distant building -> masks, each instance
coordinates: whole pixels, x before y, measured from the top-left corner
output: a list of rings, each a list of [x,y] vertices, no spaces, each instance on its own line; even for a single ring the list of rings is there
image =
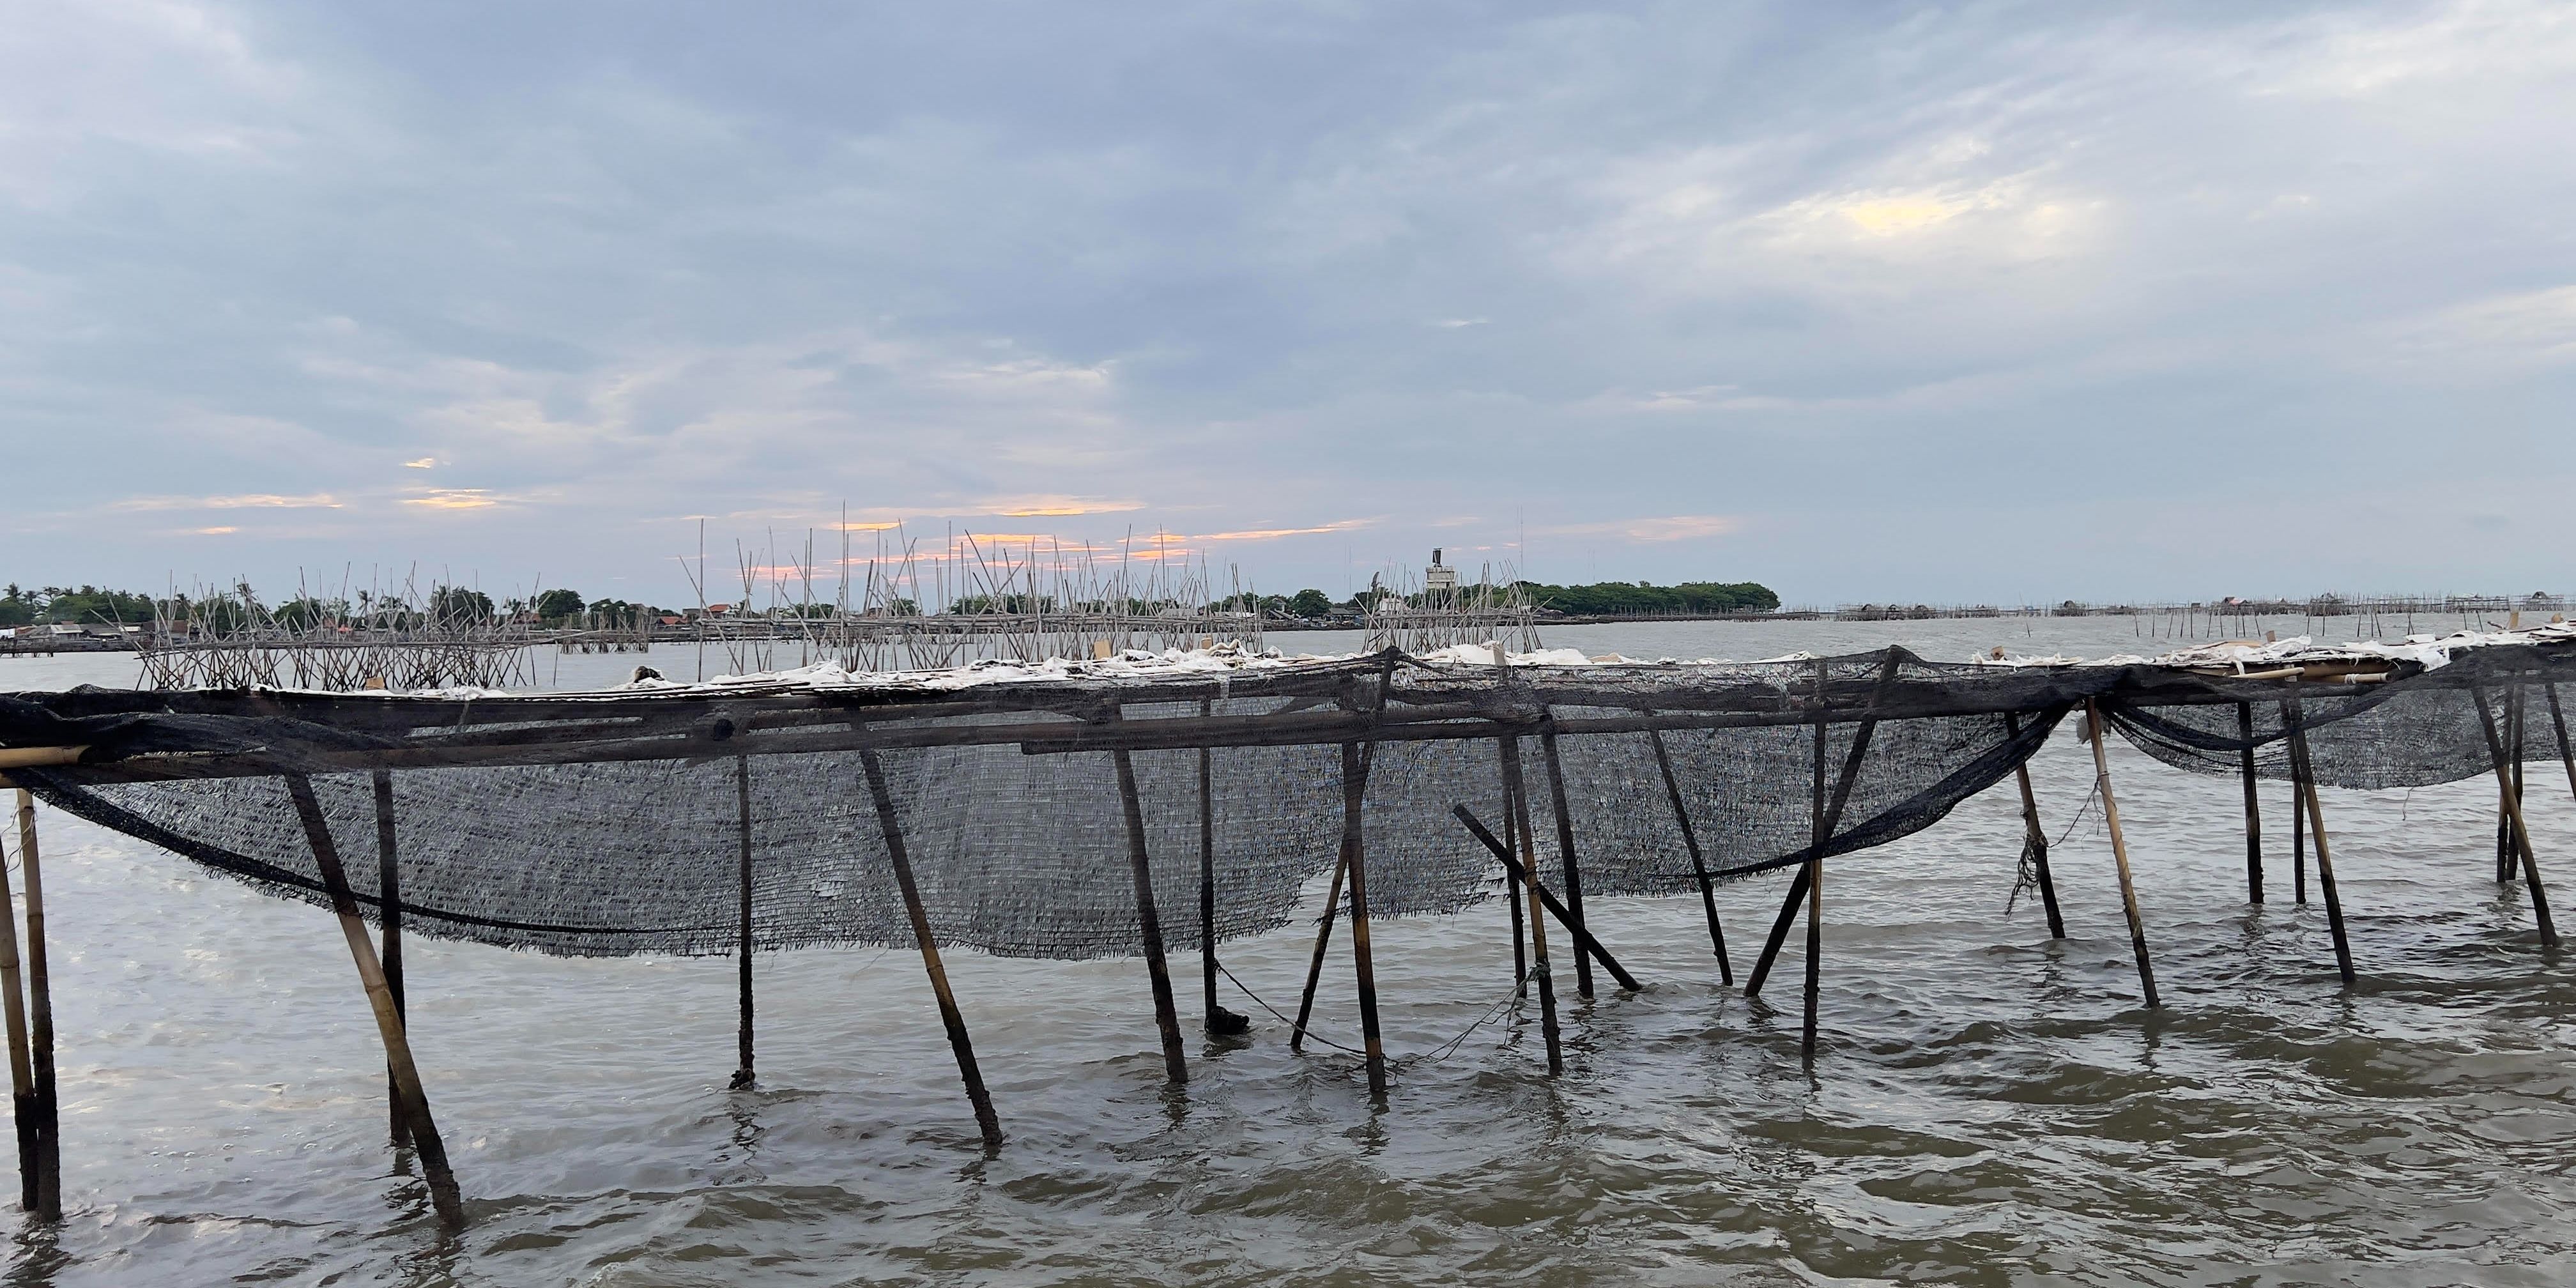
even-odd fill
[[[1425,573],[1424,587],[1426,591],[1436,594],[1445,594],[1455,591],[1457,584],[1456,570],[1443,564],[1443,549],[1435,548],[1432,553],[1430,564]]]

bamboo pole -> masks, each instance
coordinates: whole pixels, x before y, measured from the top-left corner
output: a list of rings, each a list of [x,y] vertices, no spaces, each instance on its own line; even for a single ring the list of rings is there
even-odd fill
[[[1324,907],[1296,1020],[1293,1025],[1289,1044],[1292,1051],[1301,1051],[1303,1038],[1308,1030],[1313,1004],[1326,958],[1333,922],[1339,910],[1345,876],[1348,870],[1348,854],[1339,852],[1328,886]]]
[[[2516,684],[2505,701],[2504,743],[2509,749],[2510,775],[2502,790],[2517,806],[2523,795],[2524,724],[2523,720],[2522,685]],[[2500,803],[2496,819],[2496,879],[2499,884],[2508,883],[2516,876],[2518,856],[2508,809],[2504,803]]]
[[[1747,997],[1759,996],[1798,913],[1800,903],[1808,899],[1814,881],[1809,862],[1802,862],[1746,985]],[[1875,713],[1859,722],[1824,816],[1822,833],[1829,840],[1836,831],[1879,721]],[[1800,723],[1828,724],[1821,666],[1815,701],[1801,714]],[[1882,688],[1894,678],[1900,659],[1899,651],[1892,648],[1878,678]],[[1811,846],[1810,861],[1822,859],[1821,847]]]
[[[1572,918],[1567,908],[1539,884],[1535,889],[1536,901],[1567,930],[1577,949],[1599,963],[1625,991],[1640,991],[1643,985],[1619,963],[1598,940]],[[1511,854],[1507,843],[1498,839],[1462,804],[1454,806],[1452,812],[1472,834],[1507,870],[1524,880],[1534,880]]]
[[[727,1085],[733,1090],[749,1089],[756,1084],[755,1055],[753,952],[754,948],[752,903],[754,884],[752,816],[749,780],[749,757],[736,757],[738,857],[737,983],[738,1001],[738,1066]]]
[[[2298,702],[2294,698],[2289,705],[2292,718],[2290,744],[2296,782],[2315,843],[2319,882],[2327,908],[2330,934],[2342,983],[2347,989],[2357,982],[2331,861],[2330,844],[2322,819],[2321,805]]]
[[[861,751],[860,758],[888,854],[960,1074],[987,1148],[998,1148],[1003,1139],[959,1006],[955,1000],[918,887],[897,813],[879,758],[873,751]]]
[[[2125,913],[2129,927],[2146,1006],[2151,1009],[2158,1009],[2159,1003],[2141,916],[2135,894],[2131,869],[2112,788],[2103,736],[2103,721],[2095,701],[2086,702],[2088,733],[2097,770],[2097,786],[2102,800],[2105,822],[2112,844]]]
[[[1829,726],[1820,720],[1815,727],[1811,798],[1811,832],[1810,855],[1806,867],[1808,898],[1807,908],[1801,1051],[1802,1061],[1812,1063],[1816,1047],[1821,957],[1821,896],[1823,851],[1828,837],[1826,811],[1828,740]],[[1823,689],[1826,663],[1816,663],[1820,695]]]
[[[1358,743],[1347,743],[1341,748],[1345,812],[1343,842],[1349,874],[1351,937],[1363,1034],[1364,1056],[1372,1098],[1383,1099],[1387,1091],[1367,909],[1364,822],[1363,816],[1367,769]]]
[[[2253,726],[2250,702],[2236,704],[2240,739],[2246,744],[2241,753],[2241,775],[2246,834],[2246,871],[2249,902],[2258,905],[2264,904],[2264,891],[2259,800],[2256,755],[2253,746]]]
[[[1699,885],[1713,950],[1721,969],[1721,983],[1732,986],[1734,978],[1713,893],[1713,880],[1707,868],[1661,730],[1650,731],[1652,747]]]
[[[1531,951],[1530,973],[1538,988],[1549,1073],[1553,1076],[1563,1073],[1560,1027],[1546,945],[1543,891],[1537,880],[1536,855],[1526,788],[1516,736],[1501,740],[1506,794],[1517,814],[1517,826],[1525,885],[1529,891],[1528,925]]]
[[[1567,794],[1565,789],[1556,737],[1552,724],[1543,724],[1539,739],[1549,786],[1566,888],[1564,900],[1577,925],[1584,917],[1580,874]],[[1588,955],[1576,954],[1577,995],[1587,1000],[1595,996]]]
[[[2555,683],[2545,683],[2543,686],[2550,712],[2556,740],[2567,775],[2572,795],[2576,793],[2576,746],[2571,746],[2567,727]]]
[[[2053,881],[2049,855],[2049,844],[2036,807],[2035,795],[2025,759],[2015,770],[2025,823],[2026,847],[2032,858],[2038,884],[2052,939],[2065,939],[2064,924]],[[2017,739],[2020,733],[2019,716],[2007,713],[2006,720],[2008,734]]]
[[[376,1022],[394,1078],[396,1099],[404,1111],[412,1147],[421,1161],[434,1207],[443,1225],[452,1229],[464,1225],[461,1197],[414,1062],[403,1018],[396,1009],[379,960],[360,917],[333,839],[307,776],[287,774],[286,782]]]
[[[2472,701],[2478,710],[2516,842],[2521,866],[2544,947],[2555,947],[2557,939],[2544,888],[2537,871],[2535,855],[2520,805],[2507,776],[2505,751],[2492,716],[2487,710],[2483,693],[2472,688]]]
[[[5,870],[0,872],[0,910],[0,994],[0,1014],[5,1014],[6,1031],[22,1196],[21,1209],[32,1211],[38,1206],[37,1171],[33,1162],[38,1153],[36,1145],[38,1113],[36,1105],[17,933],[15,899],[8,885]],[[21,791],[20,806],[31,806],[31,797]]]
[[[30,1036],[29,1052],[34,1125],[32,1170],[35,1174],[35,1212],[41,1220],[58,1220],[61,1215],[59,1117],[40,856],[33,795],[22,787],[17,793],[17,818],[26,901],[26,974]]]
[[[1529,971],[1523,925],[1521,877],[1517,865],[1506,865],[1506,905],[1509,910],[1513,947],[1516,996],[1527,997]],[[1518,808],[1512,797],[1509,781],[1506,777],[1502,782],[1504,798],[1502,810],[1504,830],[1503,840],[1507,850],[1517,845]],[[1498,768],[1502,757],[1498,740]],[[2571,777],[2571,784],[2576,786],[2576,777]]]
[[[379,855],[379,887],[381,937],[380,962],[397,1016],[408,1022],[402,954],[402,927],[396,817],[390,770],[377,770],[371,775]],[[408,1124],[401,1109],[397,1087],[389,1064],[387,1072],[389,1141],[399,1148],[409,1144]]]
[[[1146,955],[1168,1080],[1175,1085],[1186,1084],[1189,1076],[1152,882],[1150,858],[1137,782],[1130,753],[1121,748],[1112,753],[1124,812],[1138,905],[1140,933]]]
[[[1200,844],[1200,882],[1199,893],[1200,939],[1206,1031],[1215,1036],[1233,1036],[1249,1030],[1249,1018],[1221,1006],[1218,999],[1219,960],[1217,954],[1214,817],[1212,785],[1212,749],[1202,748],[1198,753]],[[1201,716],[1213,715],[1213,700],[1202,700]]]

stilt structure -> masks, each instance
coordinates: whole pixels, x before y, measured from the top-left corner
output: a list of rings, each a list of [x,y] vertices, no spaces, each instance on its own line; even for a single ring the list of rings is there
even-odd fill
[[[2247,744],[2241,754],[2241,771],[2246,833],[2246,873],[2249,902],[2260,906],[2264,901],[2264,888],[2258,783],[2251,704],[2241,702],[2236,705],[2240,736]]]
[[[1879,718],[1873,714],[1860,719],[1819,826],[1823,840],[1814,842],[1794,878],[1746,986],[1747,997],[1758,996],[1797,917],[1802,902],[1808,902],[1824,844],[1834,836],[1871,744]],[[1821,661],[1816,676],[1817,691],[1807,718],[1821,728],[1830,722],[1824,692],[1824,674]],[[1881,691],[1896,675],[1898,659],[1891,655],[1878,676]]]
[[[1708,869],[1667,749],[1660,730],[1650,730],[1650,736],[1658,768],[1674,811],[1676,822],[1688,852],[1699,888],[1714,954],[1720,966],[1722,983],[1731,987],[1734,978],[1713,893],[1714,883]]]
[[[410,1145],[422,1165],[433,1206],[442,1224],[452,1229],[465,1223],[461,1196],[414,1062],[403,1018],[394,1003],[373,944],[361,918],[327,822],[306,775],[286,775],[289,791],[376,1021],[394,1079],[396,1100],[405,1115]]]
[[[22,1156],[22,1165],[34,1173],[34,1211],[41,1220],[58,1221],[61,1216],[59,1113],[40,852],[33,796],[22,788],[17,793],[17,820],[26,910],[26,972],[32,1119],[32,1156]]]
[[[2088,700],[2086,706],[2088,733],[2097,770],[2097,785],[2101,798],[2106,826],[2113,849],[2124,910],[2130,931],[2145,1004],[2151,1010],[2160,1005],[2141,917],[2109,772],[2103,734],[2103,722],[2097,704]]]
[[[2324,824],[2299,701],[2292,698],[2286,706],[2290,716],[2288,740],[2293,761],[2294,779],[2303,796],[2305,813],[2314,843],[2320,887],[2326,903],[2330,933],[2342,984],[2349,989],[2357,980],[2332,865],[2329,839]]]
[[[1131,754],[1123,748],[1112,753],[1126,825],[1137,900],[1140,933],[1149,973],[1168,1082],[1176,1085],[1187,1084],[1188,1070],[1153,887],[1148,842]]]
[[[2051,938],[2061,940],[2065,938],[2064,924],[2050,866],[2049,843],[2037,811],[2034,792],[2026,761],[2015,768],[2025,827],[2025,852],[2029,855],[2047,919]],[[2007,713],[2007,732],[2016,739],[2020,733],[2019,715]]]
[[[399,852],[391,771],[377,770],[371,776],[379,855],[378,889],[381,936],[380,961],[396,1014],[408,1026],[403,963]],[[387,1071],[389,1142],[398,1147],[409,1145],[408,1124],[401,1108],[397,1085],[389,1063]]]
[[[1515,811],[1521,854],[1521,877],[1529,891],[1530,977],[1535,981],[1541,1005],[1542,1028],[1549,1072],[1552,1076],[1563,1072],[1560,1028],[1546,944],[1544,891],[1537,874],[1532,821],[1527,800],[1527,792],[1516,735],[1500,739],[1507,800]]]
[[[860,757],[885,846],[947,1035],[986,1148],[997,1149],[1004,1139],[980,1070],[961,1011],[955,999],[915,877],[899,819],[880,760],[873,750],[862,750]]]
[[[1384,1099],[1387,1087],[1367,910],[1364,818],[1363,813],[1367,779],[1367,762],[1358,743],[1345,743],[1341,752],[1344,807],[1342,851],[1349,878],[1351,937],[1363,1036],[1364,1059],[1372,1098]]]
[[[2544,947],[2556,947],[2557,938],[2544,887],[2537,872],[2536,859],[2521,808],[2519,796],[2508,773],[2505,748],[2482,692],[2472,689],[2472,699],[2479,712],[2484,735],[2491,752],[2505,810],[2536,921]]]
[[[1570,911],[1541,885],[1533,885],[1536,900],[1569,934],[1579,952],[1600,964],[1625,991],[1641,991],[1643,985],[1617,961],[1600,942],[1571,917]],[[1528,876],[1505,843],[1499,839],[1464,805],[1457,805],[1451,811],[1479,842],[1510,872],[1526,880]]]
[[[745,1090],[756,1085],[755,1054],[753,962],[754,941],[753,934],[754,845],[749,778],[749,757],[736,757],[738,860],[737,986],[738,996],[738,1066],[729,1083],[730,1090]]]
[[[22,1210],[33,1212],[38,1208],[37,1128],[38,1120],[18,942],[16,901],[4,869],[0,868],[0,951],[0,1015],[5,1017]],[[24,813],[20,830],[21,837],[33,834],[32,797],[20,790],[17,804]]]
[[[1576,925],[1582,925],[1584,918],[1581,879],[1573,826],[1554,729],[1552,722],[1543,724],[1539,738],[1544,766],[1547,774],[1565,883],[1564,901]],[[1575,958],[1578,996],[1588,1000],[1594,996],[1589,957],[1579,954]]]

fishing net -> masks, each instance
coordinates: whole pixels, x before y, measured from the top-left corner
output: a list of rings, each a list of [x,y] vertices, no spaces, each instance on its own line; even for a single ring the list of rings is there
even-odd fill
[[[592,695],[363,696],[265,691],[75,692],[0,696],[0,748],[85,748],[76,763],[7,771],[56,806],[283,897],[328,902],[286,775],[308,778],[359,905],[374,918],[390,865],[406,925],[419,933],[561,954],[724,953],[739,947],[747,838],[751,939],[756,948],[910,944],[912,935],[860,748],[876,755],[931,926],[941,941],[1007,955],[1076,959],[1138,953],[1143,929],[1113,739],[1127,738],[1160,930],[1168,947],[1197,948],[1204,835],[1220,942],[1287,925],[1309,885],[1334,868],[1343,828],[1342,742],[1365,743],[1364,850],[1372,916],[1447,914],[1494,896],[1502,870],[1450,812],[1462,804],[1498,835],[1506,828],[1502,738],[1515,738],[1543,880],[1561,885],[1568,832],[1586,895],[1660,895],[1804,861],[1814,838],[1818,792],[1844,800],[1826,854],[1858,852],[1922,829],[2013,772],[2071,710],[2096,700],[2113,726],[2157,759],[2197,772],[2238,773],[2250,747],[2261,775],[2286,776],[2284,703],[2297,700],[2320,782],[2348,786],[2417,785],[2491,772],[2479,701],[2534,755],[2558,754],[2547,683],[2576,676],[2576,644],[2478,649],[2445,666],[2395,665],[2371,685],[2244,680],[2161,666],[1990,666],[1928,663],[1903,651],[1753,664],[1477,666],[1389,654],[1334,662],[1068,666],[988,682],[847,677],[622,690]]]

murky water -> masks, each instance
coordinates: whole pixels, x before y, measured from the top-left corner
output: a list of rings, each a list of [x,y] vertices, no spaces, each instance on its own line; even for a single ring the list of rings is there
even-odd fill
[[[2339,991],[2321,905],[2289,901],[2286,788],[2267,787],[2272,903],[2244,902],[2238,786],[2168,770],[2114,745],[2114,770],[2165,1006],[2141,1010],[2106,840],[2089,813],[2090,757],[2062,737],[2034,767],[2051,833],[2071,939],[2053,944],[2031,898],[2006,912],[2021,827],[2008,784],[1909,841],[1836,863],[1827,880],[1822,1055],[1799,1066],[1794,971],[1773,986],[1780,1014],[1720,986],[1695,900],[1600,900],[1593,923],[1649,989],[1572,1007],[1568,1076],[1545,1077],[1534,1009],[1506,1010],[1449,1045],[1507,994],[1511,956],[1503,908],[1378,925],[1375,958],[1396,1071],[1386,1106],[1372,1110],[1354,1058],[1326,1049],[1293,1056],[1266,1014],[1243,1041],[1194,1041],[1187,1093],[1166,1092],[1141,963],[950,962],[1010,1143],[988,1158],[979,1144],[914,955],[806,951],[759,959],[761,1091],[733,1094],[733,967],[728,960],[570,961],[414,940],[408,949],[415,1045],[474,1214],[461,1238],[436,1234],[420,1186],[385,1147],[381,1052],[336,928],[321,911],[268,901],[136,843],[45,812],[69,1216],[58,1231],[19,1227],[8,1282],[718,1285],[784,1283],[2564,1283],[2576,1279],[2575,975],[2539,950],[2522,893],[2492,881],[2492,785],[2325,796],[2362,984]],[[2096,655],[2145,647],[2126,619],[1561,629],[1549,641],[1598,651],[1740,658],[1905,642],[1934,657],[2008,647]],[[1287,932],[1227,948],[1231,969],[1282,1008],[1292,1005],[1311,941]],[[2557,766],[2534,765],[2529,809],[2547,875],[2575,873],[2576,817]],[[0,659],[0,690],[132,681],[128,658]],[[1756,880],[1718,893],[1740,967],[1778,904],[1779,884]],[[1338,936],[1319,1032],[1356,1043],[1349,963]],[[635,658],[565,658],[564,684],[609,679]],[[1174,964],[1194,999],[1196,959]]]

